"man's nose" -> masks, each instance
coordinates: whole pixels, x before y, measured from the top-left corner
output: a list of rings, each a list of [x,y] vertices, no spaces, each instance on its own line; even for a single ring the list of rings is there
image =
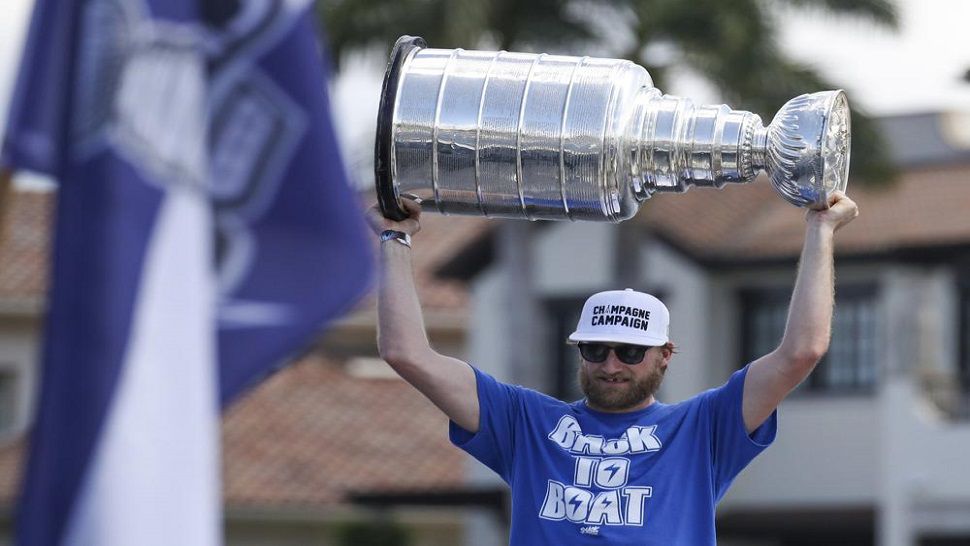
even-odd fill
[[[615,351],[611,350],[606,360],[602,363],[603,371],[607,373],[612,374],[617,373],[623,370],[626,365],[621,362],[616,356]]]

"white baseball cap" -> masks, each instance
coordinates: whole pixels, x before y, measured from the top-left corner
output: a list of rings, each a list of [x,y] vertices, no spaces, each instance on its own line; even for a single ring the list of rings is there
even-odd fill
[[[586,301],[576,329],[567,339],[571,342],[611,342],[632,344],[646,346],[660,346],[669,342],[669,312],[665,305],[654,296],[628,288],[624,290],[615,290],[600,292],[592,295]]]

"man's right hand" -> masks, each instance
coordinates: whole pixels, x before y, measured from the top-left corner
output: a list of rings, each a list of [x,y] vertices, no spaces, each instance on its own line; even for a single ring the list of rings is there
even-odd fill
[[[374,205],[368,210],[367,217],[368,222],[375,233],[379,235],[387,230],[391,230],[400,231],[409,235],[413,236],[420,231],[420,222],[419,222],[421,211],[420,206],[412,200],[408,199],[401,199],[401,204],[409,216],[403,220],[395,221],[384,217],[378,205]]]

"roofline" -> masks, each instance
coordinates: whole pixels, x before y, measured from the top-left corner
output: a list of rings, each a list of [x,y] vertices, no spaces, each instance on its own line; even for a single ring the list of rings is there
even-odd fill
[[[962,267],[970,267],[970,240],[960,242],[922,245],[886,247],[867,251],[853,251],[836,253],[835,258],[839,263],[903,262],[913,264],[931,265],[956,262]],[[788,266],[797,265],[801,252],[774,256],[736,257],[726,255],[716,256],[705,255],[689,248],[663,233],[655,230],[650,230],[652,236],[683,256],[705,269],[716,272],[728,272],[750,268]]]
[[[423,308],[423,318],[427,329],[438,333],[463,334],[468,331],[469,321],[467,310],[460,309]],[[333,321],[328,327],[329,332],[340,330],[362,330],[371,331],[376,328],[377,320],[377,310],[373,307],[367,307],[347,314]]]
[[[510,525],[511,500],[507,489],[502,487],[466,487],[462,488],[420,490],[395,492],[357,493],[349,495],[349,501],[358,505],[378,508],[423,507],[482,508],[492,510],[506,525]]]
[[[964,267],[970,268],[970,240],[951,243],[887,247],[864,251],[836,253],[836,259],[841,263],[884,262],[903,262],[928,265],[953,262],[955,258]],[[714,272],[728,272],[748,268],[788,266],[797,265],[800,253],[794,253],[771,256],[740,257],[724,255],[714,256],[694,250],[659,230],[643,226],[643,231],[687,259],[705,269]],[[490,231],[471,241],[435,271],[435,276],[467,282],[492,265],[496,258],[495,234]]]
[[[46,298],[38,296],[30,296],[26,297],[22,297],[0,298],[0,317],[34,318],[42,315],[45,309],[46,303]]]

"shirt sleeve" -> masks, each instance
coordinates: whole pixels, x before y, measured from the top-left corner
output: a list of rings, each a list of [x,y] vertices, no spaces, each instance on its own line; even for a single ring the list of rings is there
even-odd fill
[[[742,409],[744,385],[748,366],[732,374],[726,384],[707,392],[711,417],[713,466],[716,500],[720,500],[738,474],[759,454],[774,441],[777,429],[777,411],[773,412],[766,421],[749,435],[744,424]]]
[[[449,434],[451,442],[471,455],[497,473],[508,483],[511,478],[515,431],[516,417],[522,405],[522,388],[502,383],[488,374],[474,368],[479,402],[479,430],[475,433],[469,432],[452,421],[449,425]]]

